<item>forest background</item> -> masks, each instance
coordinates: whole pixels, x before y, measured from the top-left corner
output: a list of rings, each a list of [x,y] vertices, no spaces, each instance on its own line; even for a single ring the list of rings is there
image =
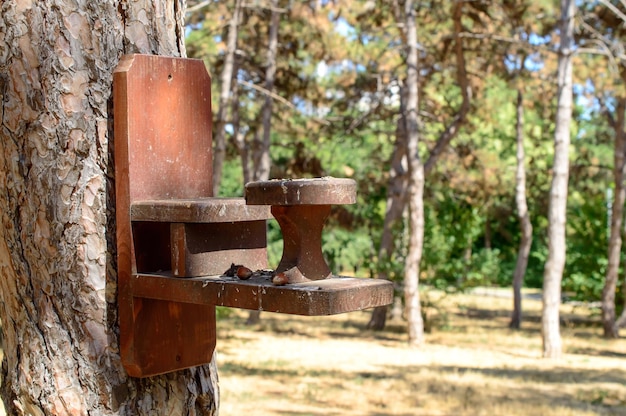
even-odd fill
[[[566,157],[569,162],[565,238],[565,261],[560,286],[564,297],[597,304],[595,311],[603,317],[606,337],[617,337],[624,303],[623,254],[621,243],[624,196],[624,113],[626,102],[624,49],[626,5],[623,1],[554,2],[426,1],[251,1],[189,1],[187,14],[187,54],[205,60],[213,78],[215,187],[222,196],[241,196],[245,182],[258,179],[332,176],[353,178],[358,183],[358,201],[356,205],[335,208],[324,234],[323,251],[334,272],[391,279],[406,290],[414,228],[412,218],[411,132],[407,127],[412,105],[418,141],[415,156],[423,172],[422,221],[423,250],[414,273],[422,294],[420,316],[428,317],[427,290],[462,291],[478,286],[511,286],[517,269],[519,286],[542,288],[550,251],[549,214],[555,157],[557,103],[562,88],[559,66],[564,57],[570,59],[573,103]],[[282,250],[278,225],[270,224],[270,264],[277,264]],[[373,314],[370,327],[383,328],[387,310]],[[522,305],[518,303],[510,325],[520,326]],[[568,17],[572,28],[571,48],[564,49]]]

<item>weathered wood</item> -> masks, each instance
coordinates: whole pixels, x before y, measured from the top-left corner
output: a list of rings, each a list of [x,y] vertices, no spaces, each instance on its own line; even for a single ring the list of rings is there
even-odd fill
[[[331,211],[331,204],[352,204],[356,202],[356,183],[353,179],[325,177],[319,178],[289,180],[291,179],[252,182],[245,185],[247,203],[253,205],[261,204],[272,205],[271,211],[280,226],[284,243],[282,257],[276,271],[285,275],[290,283],[323,279],[331,276],[331,271],[324,258],[321,247],[323,225]]]
[[[279,179],[253,182],[246,184],[246,202],[251,205],[318,205],[351,204],[356,203],[356,183],[353,179],[325,177],[326,178],[294,179]]]
[[[187,279],[180,279],[163,275],[139,274],[133,281],[133,292],[138,296],[157,299],[173,299],[179,302],[208,305],[215,305],[247,309],[309,316],[320,315],[331,315],[365,309],[391,303],[393,299],[393,291],[391,282],[378,279],[356,278],[336,276],[326,279],[280,286],[273,285],[269,277],[263,275],[240,281],[237,277],[215,276]]]
[[[216,344],[215,305],[305,315],[329,315],[392,303],[393,284],[380,280],[332,277],[321,252],[321,231],[332,204],[356,202],[356,184],[353,180],[329,178],[253,183],[248,185],[252,190],[245,201],[240,198],[211,198],[210,80],[201,61],[137,55],[124,58],[115,74],[117,207],[119,304],[122,362],[130,375],[140,377],[168,372],[209,362]],[[232,264],[241,264],[251,269],[267,269],[266,226],[270,203],[283,231],[286,250],[277,272],[288,266],[299,271],[302,283],[277,286],[272,283],[273,272],[258,272],[247,280],[224,276],[206,276],[225,274]]]
[[[233,264],[244,265],[252,270],[267,269],[267,253],[266,220],[257,220],[255,221],[241,221],[200,224],[194,223],[175,223],[171,225],[171,269],[174,275],[180,277],[192,277],[223,274]]]
[[[269,205],[247,205],[244,198],[197,198],[195,199],[181,199],[134,201],[131,206],[130,214],[132,221],[196,223],[222,223],[238,221],[247,221],[264,220],[272,218]]]
[[[267,255],[266,220],[272,217],[268,206],[248,206],[243,198],[200,198],[198,199],[163,200],[136,201],[132,203],[130,212],[131,220],[135,222],[170,222],[170,241],[161,242],[166,252],[171,250],[171,265],[155,267],[142,271],[171,270],[177,277],[192,277],[222,274],[232,263],[244,264],[252,270],[267,268]],[[153,245],[155,239],[149,239],[151,246],[142,251],[150,253],[160,249]]]
[[[124,366],[130,375],[140,377],[162,373],[210,362],[215,340],[214,306],[201,306],[150,299],[139,299],[132,294],[131,280],[137,270],[161,267],[153,262],[161,260],[165,268],[171,259],[145,247],[169,247],[169,226],[164,227],[158,223],[141,222],[131,227],[130,207],[133,202],[152,199],[199,198],[212,196],[211,165],[211,80],[202,61],[186,59],[141,55],[124,56],[114,74],[114,92],[116,168],[118,271],[118,295],[120,330],[120,351]],[[162,340],[164,333],[171,334],[164,328],[179,328],[183,332],[179,340]],[[150,315],[158,317],[159,325],[148,322]],[[133,241],[133,230],[140,240]],[[189,344],[192,335],[197,342]],[[180,352],[184,346],[185,354]]]

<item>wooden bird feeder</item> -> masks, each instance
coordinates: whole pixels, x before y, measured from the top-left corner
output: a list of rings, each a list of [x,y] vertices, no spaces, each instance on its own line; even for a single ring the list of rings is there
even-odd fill
[[[121,359],[128,374],[135,377],[152,376],[211,362],[216,342],[216,324],[215,305],[300,315],[329,315],[391,304],[394,289],[389,281],[333,276],[322,255],[321,246],[322,227],[332,204],[355,203],[356,186],[353,180],[329,178],[254,182],[246,185],[246,198],[214,198],[212,188],[211,82],[202,60],[143,55],[123,56],[114,74],[114,98],[118,293]],[[284,248],[282,259],[275,272],[287,277],[289,283],[279,286],[272,283],[272,273],[256,272],[246,281],[226,272],[232,264],[241,264],[252,270],[268,270],[267,257],[266,221],[274,215],[283,232]]]

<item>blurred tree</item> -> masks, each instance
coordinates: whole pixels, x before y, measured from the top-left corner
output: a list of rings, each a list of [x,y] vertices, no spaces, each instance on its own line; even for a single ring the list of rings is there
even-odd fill
[[[213,191],[215,195],[219,195],[223,166],[226,150],[226,133],[227,111],[231,103],[231,92],[233,88],[233,76],[236,72],[235,63],[235,54],[237,47],[238,31],[238,27],[241,10],[241,0],[236,0],[228,26],[227,42],[224,61],[220,81],[220,91],[218,109],[215,119],[214,130],[213,173]],[[234,135],[238,134],[238,131],[234,131]]]
[[[424,343],[424,331],[419,292],[419,281],[420,265],[423,247],[424,227],[424,211],[423,200],[424,178],[424,167],[421,160],[418,147],[420,134],[418,126],[418,63],[416,16],[412,0],[406,0],[404,9],[405,23],[405,44],[407,49],[406,68],[406,89],[407,93],[402,95],[402,100],[406,95],[406,102],[402,116],[405,125],[404,130],[406,134],[405,142],[408,165],[408,178],[406,191],[408,200],[409,224],[409,238],[404,279],[404,295],[406,316],[408,323],[409,344],[418,346]],[[401,24],[400,19],[397,24]]]
[[[572,56],[574,52],[574,22],[576,7],[574,0],[561,0],[561,23],[559,29],[559,49],[557,115],[555,123],[553,176],[550,195],[548,236],[549,246],[548,256],[545,266],[543,292],[542,326],[543,354],[545,358],[559,358],[562,353],[562,343],[560,335],[560,316],[559,309],[561,302],[561,286],[566,252],[565,229],[569,167],[570,125],[572,114],[573,89],[572,84]]]
[[[626,191],[624,182],[626,178],[626,135],[625,128],[626,94],[624,84],[626,80],[626,64],[623,49],[625,35],[626,11],[623,3],[612,3],[605,0],[595,3],[586,3],[581,6],[583,22],[580,38],[581,47],[584,51],[594,53],[586,58],[587,64],[583,72],[588,81],[595,89],[596,100],[595,104],[599,106],[613,132],[613,199],[611,207],[607,262],[604,285],[602,292],[602,316],[604,336],[608,338],[618,338],[620,323],[626,324],[626,313],[622,314],[622,319],[616,321],[616,296],[622,250],[624,204],[626,199]],[[604,66],[607,62],[609,71],[598,71],[593,69],[599,64]]]
[[[523,92],[518,88],[517,109],[516,138],[517,150],[517,160],[515,197],[518,216],[520,222],[521,234],[521,238],[518,253],[517,261],[513,278],[513,285],[514,305],[511,320],[509,326],[512,328],[519,329],[522,321],[522,296],[521,291],[527,266],[529,254],[532,242],[532,226],[528,210],[526,195],[526,175],[525,162],[524,139]]]

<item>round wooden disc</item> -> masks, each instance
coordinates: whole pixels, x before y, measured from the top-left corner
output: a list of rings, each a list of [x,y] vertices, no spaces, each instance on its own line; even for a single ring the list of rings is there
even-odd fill
[[[325,177],[324,178],[302,179],[278,179],[266,181],[257,181],[246,184],[246,202],[250,205],[318,205],[351,204],[356,203],[356,183],[353,179]]]

